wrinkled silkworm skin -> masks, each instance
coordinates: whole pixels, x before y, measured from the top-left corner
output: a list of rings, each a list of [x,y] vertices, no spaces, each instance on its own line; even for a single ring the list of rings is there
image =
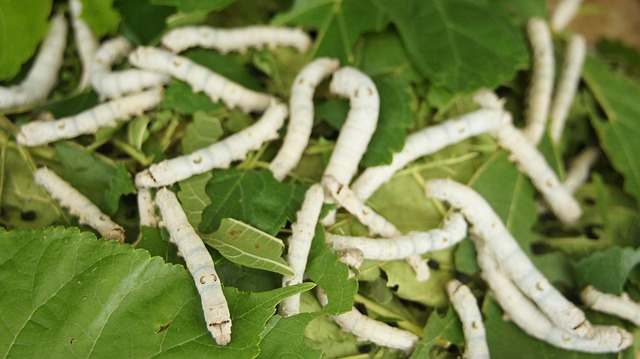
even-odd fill
[[[199,47],[215,49],[224,54],[231,51],[243,53],[249,48],[263,48],[265,45],[272,49],[278,46],[291,46],[302,52],[306,52],[311,44],[311,39],[308,34],[300,29],[272,26],[255,26],[227,29],[204,26],[186,26],[171,30],[162,37],[162,44],[172,51],[177,53],[192,47]]]
[[[0,109],[31,105],[45,100],[57,83],[58,73],[62,65],[67,33],[67,23],[63,14],[58,12],[51,20],[49,31],[41,44],[32,66],[24,80],[19,84],[8,87],[0,87]]]
[[[566,174],[564,185],[571,193],[575,193],[587,180],[591,171],[591,169],[599,157],[600,155],[600,150],[596,147],[588,147],[578,154],[572,161]]]
[[[140,68],[169,75],[186,82],[190,85],[194,92],[204,91],[214,102],[221,100],[231,108],[237,107],[246,112],[263,112],[275,97],[248,89],[186,58],[161,49],[141,46],[129,54],[129,62]]]
[[[558,326],[570,333],[587,337],[593,335],[591,324],[587,321],[585,315],[580,309],[567,299],[554,287],[549,282],[532,263],[485,199],[471,188],[451,180],[436,179],[427,182],[425,188],[426,196],[448,202],[453,207],[459,209],[473,227],[473,232],[485,241],[487,249],[499,263],[504,272],[510,277],[525,295],[533,300],[544,313]]]
[[[580,294],[582,300],[585,305],[593,310],[613,315],[631,322],[637,326],[640,326],[640,304],[631,300],[624,292],[623,295],[619,296],[602,292],[589,285]]]
[[[398,349],[403,351],[409,353],[413,350],[419,338],[411,332],[390,326],[385,323],[372,319],[367,316],[360,313],[356,308],[352,308],[351,311],[335,316],[330,316],[342,329],[355,335],[359,341],[370,341],[381,346]],[[326,306],[328,303],[328,299],[325,293],[320,288],[316,293],[321,306]]]
[[[149,188],[139,188],[137,196],[137,202],[139,211],[140,223],[140,227],[154,227],[154,228],[158,226],[158,220],[155,213],[155,203],[152,197],[151,192]]]
[[[633,336],[623,329],[615,326],[601,326],[597,325],[592,327],[592,335],[588,337],[574,335],[553,324],[540,310],[537,306],[525,297],[504,273],[504,268],[498,264],[481,241],[476,241],[478,265],[481,269],[481,275],[488,285],[494,297],[511,321],[512,321],[526,333],[538,339],[560,348],[569,350],[596,353],[620,352],[630,346],[633,342]]]
[[[457,118],[451,119],[434,126],[427,127],[408,136],[402,150],[394,154],[392,164],[367,168],[354,182],[351,187],[356,196],[362,201],[366,201],[379,187],[390,179],[394,173],[401,169],[411,162],[419,158],[436,152],[447,146],[458,143],[471,137],[497,129],[509,120],[500,109],[480,109]]]
[[[455,278],[447,283],[446,288],[451,304],[461,320],[465,339],[465,350],[463,356],[466,359],[490,359],[489,350],[486,339],[486,334],[481,313],[476,299],[469,288]]]
[[[525,136],[529,141],[535,145],[539,143],[545,130],[550,106],[553,88],[555,65],[551,33],[546,22],[539,18],[532,18],[529,22],[527,27],[529,39],[531,43],[532,51],[533,65],[525,111],[526,127],[524,131]]]
[[[560,0],[557,5],[552,15],[551,26],[554,32],[561,32],[571,21],[574,17],[578,10],[582,1],[583,0]]]
[[[227,302],[218,276],[215,269],[213,261],[203,242],[190,224],[175,194],[163,187],[156,193],[156,203],[162,215],[164,225],[168,230],[172,242],[176,244],[180,253],[184,257],[187,267],[193,278],[197,289],[201,297],[202,306],[207,327],[218,345],[227,345],[231,340],[231,328],[232,324]]]
[[[77,217],[79,222],[93,228],[101,234],[105,239],[116,240],[123,243],[125,239],[125,231],[121,226],[112,221],[110,217],[105,214],[93,203],[85,196],[61,178],[54,172],[46,167],[41,167],[35,171],[34,176],[36,183],[44,187],[51,197],[57,201],[61,207],[65,208],[73,215]]]
[[[96,52],[90,67],[90,79],[93,87],[102,98],[115,98],[120,97],[126,94],[139,92],[147,88],[154,87],[161,87],[170,82],[171,77],[157,72],[137,69],[129,69],[118,71],[112,71],[112,66],[127,56],[132,51],[132,45],[124,36],[118,36],[103,43]]]
[[[404,259],[413,255],[421,255],[426,253],[440,250],[454,246],[466,237],[467,225],[463,216],[459,213],[453,213],[450,217],[446,219],[443,228],[433,229],[426,232],[411,232],[405,235],[395,236],[383,239],[378,239],[362,237],[343,236],[327,233],[326,242],[331,245],[332,249],[336,251],[343,251],[351,249],[357,249],[362,253],[365,259],[378,260],[393,260]]]
[[[304,201],[301,208],[296,215],[296,222],[292,224],[292,235],[289,240],[288,251],[285,258],[288,264],[294,272],[296,276],[284,276],[282,282],[283,286],[290,286],[301,283],[303,278],[312,241],[315,233],[315,229],[324,199],[324,193],[321,185],[315,184],[307,190]],[[300,297],[299,294],[287,298],[280,303],[280,311],[283,316],[291,316],[300,313]]]
[[[581,34],[572,35],[566,48],[565,57],[562,71],[559,82],[557,86],[550,112],[550,136],[553,142],[558,144],[562,136],[570,108],[576,93],[580,80],[581,72],[586,54],[586,40]]]
[[[95,54],[99,46],[98,40],[86,22],[81,17],[82,10],[83,6],[80,0],[69,0],[69,3],[72,17],[71,20],[74,31],[76,45],[82,65],[82,73],[78,88],[82,90],[90,86],[90,68]]]
[[[307,145],[312,130],[314,113],[313,95],[318,84],[336,70],[339,65],[339,60],[328,58],[318,58],[304,67],[296,77],[292,86],[289,104],[290,117],[287,129],[287,133],[284,138],[282,146],[277,154],[268,166],[277,180],[282,181],[286,176],[298,163]]]
[[[259,149],[263,143],[278,137],[278,129],[282,126],[287,115],[287,109],[285,105],[273,102],[258,121],[251,126],[209,146],[195,151],[189,154],[160,162],[152,165],[136,175],[135,181],[137,188],[163,187],[184,180],[194,175],[204,173],[216,168],[228,168],[231,162],[245,159],[248,152]]]
[[[534,186],[540,192],[552,211],[560,221],[566,224],[573,224],[581,217],[582,211],[578,203],[571,193],[560,181],[543,156],[531,142],[527,140],[521,131],[516,128],[509,122],[496,130],[491,132],[501,147],[505,149],[511,153],[510,158],[515,161],[520,171],[530,178]]]
[[[383,237],[395,237],[403,235],[395,226],[358,199],[348,186],[339,184],[332,176],[324,176],[323,181],[324,187],[332,199],[336,201],[338,205],[343,207],[352,214],[363,224],[367,226],[371,235],[379,235]],[[415,272],[418,281],[427,281],[430,277],[430,270],[426,261],[418,254],[413,254],[404,258],[411,266]]]
[[[125,121],[135,115],[139,115],[146,111],[155,107],[162,100],[162,89],[153,89],[147,91],[103,103],[75,115],[52,121],[33,121],[22,126],[16,137],[18,144],[25,146],[40,146],[63,139],[69,139],[85,134],[95,134],[100,127],[115,127],[118,121]]]

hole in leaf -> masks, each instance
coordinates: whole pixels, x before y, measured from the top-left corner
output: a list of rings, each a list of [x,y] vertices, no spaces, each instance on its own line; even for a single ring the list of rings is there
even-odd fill
[[[372,348],[372,346],[368,344],[367,344],[360,346],[358,349],[359,353],[363,353],[362,354],[371,352]]]
[[[160,333],[164,331],[168,330],[171,325],[172,322],[170,322],[164,325],[161,325],[159,329],[156,332],[156,333]]]
[[[430,268],[435,270],[439,270],[440,268],[440,264],[436,261],[432,259],[429,259],[427,263]]]
[[[36,219],[36,212],[34,211],[28,211],[26,212],[22,212],[21,215],[21,219],[24,221],[32,221]]]

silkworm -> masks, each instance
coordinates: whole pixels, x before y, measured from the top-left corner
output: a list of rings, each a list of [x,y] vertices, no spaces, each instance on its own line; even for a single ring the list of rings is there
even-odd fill
[[[614,326],[602,326],[596,325],[591,328],[592,335],[588,337],[575,335],[557,326],[552,323],[553,317],[549,318],[542,313],[536,305],[526,298],[503,272],[504,267],[498,264],[486,248],[477,241],[478,263],[481,269],[481,275],[488,285],[494,297],[509,318],[526,333],[538,339],[560,348],[570,350],[594,353],[619,352],[630,346],[634,342],[631,334],[621,328]]]
[[[138,92],[151,87],[159,87],[168,83],[172,79],[168,75],[152,71],[136,69],[129,69],[117,71],[112,71],[112,66],[127,56],[132,51],[132,45],[124,36],[119,36],[106,41],[100,46],[96,52],[90,67],[90,78],[94,89],[100,94],[102,98],[114,98],[122,96],[126,94]]]
[[[46,36],[41,44],[32,66],[29,71],[25,79],[19,84],[8,87],[0,87],[0,109],[31,105],[39,102],[45,100],[56,84],[59,70],[62,64],[67,34],[67,23],[62,13],[58,13],[50,20],[50,27]]]
[[[187,267],[193,278],[201,299],[202,306],[207,327],[218,345],[227,345],[231,340],[231,331],[232,323],[226,299],[212,259],[204,244],[189,222],[179,202],[174,193],[163,187],[156,194],[156,203],[161,213],[164,225],[168,230],[172,242],[176,244],[180,253],[184,257]]]
[[[34,121],[21,126],[16,138],[17,142],[24,146],[37,146],[64,139],[73,138],[85,134],[93,134],[101,127],[115,127],[118,121],[128,120],[131,116],[138,115],[156,106],[162,100],[162,91],[158,89],[153,89],[144,92],[124,97],[100,104],[79,114],[52,121]]]
[[[550,31],[546,22],[539,18],[532,18],[528,23],[527,29],[529,39],[531,43],[533,63],[532,71],[525,111],[526,127],[524,130],[525,137],[535,145],[539,143],[545,130],[551,101],[554,79],[554,71],[555,67],[554,60],[553,45]]]
[[[268,107],[273,99],[273,96],[248,89],[186,58],[161,49],[141,46],[129,54],[129,61],[137,67],[170,75],[186,82],[191,86],[194,92],[204,91],[214,102],[221,100],[230,108],[237,107],[246,112],[262,112]]]
[[[78,217],[79,223],[88,225],[100,233],[102,237],[111,240],[116,240],[123,243],[125,238],[125,231],[121,226],[112,221],[110,217],[102,212],[99,208],[86,197],[68,183],[61,178],[54,172],[46,167],[41,167],[34,172],[35,182],[44,187],[51,197],[58,201],[61,207],[67,208],[71,214]]]
[[[335,71],[339,65],[339,60],[328,58],[318,58],[304,67],[298,74],[293,82],[289,104],[290,117],[286,135],[285,135],[282,146],[277,154],[268,166],[277,180],[282,181],[286,176],[298,163],[307,145],[312,130],[314,113],[313,96],[316,86],[326,77]]]
[[[301,283],[303,278],[311,245],[315,232],[315,227],[317,223],[324,197],[324,193],[321,185],[315,184],[307,190],[304,201],[301,208],[296,215],[296,221],[292,225],[292,235],[289,240],[288,251],[285,258],[288,264],[294,272],[295,276],[284,276],[282,282],[284,286],[289,286]],[[295,295],[285,299],[280,305],[280,311],[283,316],[291,316],[299,313],[300,309],[300,295]]]
[[[563,183],[569,192],[574,193],[585,183],[589,176],[590,171],[600,155],[600,150],[596,147],[588,147],[581,152],[572,160]]]
[[[559,32],[563,30],[571,21],[574,17],[578,10],[582,1],[583,0],[560,0],[557,5],[553,13],[552,12],[551,26],[554,32]]]
[[[356,308],[352,308],[351,311],[335,316],[330,316],[342,329],[355,335],[358,340],[363,341],[370,341],[381,346],[398,349],[408,353],[412,351],[419,338],[411,332],[390,326],[385,323],[372,319],[367,316],[360,313]],[[322,290],[317,290],[317,296],[322,306],[328,305],[328,299],[326,295]]]
[[[140,227],[144,226],[149,227],[157,227],[158,223],[158,220],[155,213],[155,204],[153,199],[149,188],[138,188],[137,201],[138,206],[140,221],[139,219]]]
[[[300,29],[274,26],[251,26],[227,29],[204,26],[186,26],[171,30],[162,37],[162,44],[173,52],[179,52],[192,47],[199,47],[215,49],[224,54],[231,51],[245,52],[247,48],[261,48],[267,45],[270,49],[279,46],[291,46],[302,52],[306,52],[311,44],[310,36]]]
[[[405,235],[395,236],[389,238],[379,239],[360,237],[344,236],[327,233],[326,238],[327,243],[331,245],[332,249],[336,251],[345,251],[351,249],[356,249],[360,251],[365,259],[378,260],[391,260],[404,259],[413,255],[420,255],[454,246],[465,238],[467,230],[467,225],[462,215],[458,213],[453,213],[450,217],[445,220],[443,228],[434,229],[424,232],[413,231]]]
[[[556,89],[550,112],[550,125],[549,130],[552,141],[557,144],[560,140],[565,126],[571,104],[575,96],[580,80],[581,71],[586,55],[586,40],[582,35],[574,34],[571,37],[567,45],[565,55],[561,76]]]
[[[74,35],[76,46],[78,50],[78,54],[82,65],[82,75],[78,87],[80,91],[86,88],[90,85],[90,68],[95,54],[99,46],[98,40],[86,22],[80,17],[82,13],[83,7],[80,0],[69,0],[69,2],[71,13],[71,22],[74,29]]]
[[[137,188],[152,187],[161,187],[175,183],[197,174],[203,173],[215,168],[227,168],[232,161],[244,159],[249,151],[258,149],[265,142],[278,137],[278,129],[282,126],[287,114],[287,109],[285,105],[273,102],[256,123],[249,127],[207,147],[195,151],[189,154],[160,162],[152,165],[136,175],[135,181]]]
[[[515,161],[520,171],[530,178],[533,184],[542,195],[552,211],[561,222],[568,224],[572,224],[576,222],[581,215],[582,211],[578,203],[571,193],[560,181],[543,156],[532,143],[525,137],[521,131],[515,128],[510,122],[491,132],[501,147],[505,149],[511,153],[511,159]]]
[[[637,326],[640,326],[640,304],[631,300],[626,294],[619,296],[602,292],[589,285],[583,289],[580,295],[583,302],[587,307],[597,311],[613,315],[631,322]]]
[[[463,330],[465,341],[465,348],[463,356],[464,359],[475,359],[490,358],[489,351],[486,339],[486,334],[481,313],[476,299],[469,288],[456,279],[452,279],[447,283],[446,288],[450,301],[454,309],[457,313],[462,323]]]
[[[367,226],[371,235],[379,235],[383,237],[389,237],[400,236],[402,233],[391,223],[357,198],[347,185],[340,184],[331,176],[323,176],[323,186],[328,193],[338,204],[346,209],[352,214],[363,224]],[[405,259],[411,266],[416,274],[417,281],[427,281],[430,277],[430,270],[426,261],[419,254],[414,254],[406,257]]]
[[[427,127],[409,135],[402,150],[394,154],[391,164],[367,168],[354,182],[351,187],[356,196],[363,201],[369,198],[379,187],[390,179],[394,173],[401,169],[411,162],[419,158],[436,152],[447,146],[457,143],[474,136],[499,128],[508,120],[502,110],[481,109],[456,118],[450,119],[437,125]]]
[[[459,209],[473,226],[473,231],[484,240],[489,251],[496,259],[505,272],[525,294],[535,302],[538,306],[554,323],[568,332],[588,337],[592,333],[591,324],[587,321],[583,312],[565,297],[554,287],[548,281],[532,263],[485,199],[472,189],[466,186],[453,181],[436,179],[427,182],[425,188],[427,197],[433,198],[449,202],[452,207]]]

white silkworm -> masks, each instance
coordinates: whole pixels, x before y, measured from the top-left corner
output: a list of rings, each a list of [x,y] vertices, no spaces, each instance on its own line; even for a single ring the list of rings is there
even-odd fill
[[[575,96],[580,80],[581,71],[586,55],[586,40],[581,34],[572,35],[566,48],[565,58],[561,76],[555,92],[555,96],[552,103],[550,113],[550,136],[553,142],[557,144],[560,140],[565,126],[571,104]]]
[[[58,74],[62,64],[67,34],[67,23],[62,13],[58,13],[50,20],[50,27],[46,36],[41,44],[33,64],[24,80],[19,84],[8,87],[0,87],[0,109],[29,105],[45,100],[57,82]]]
[[[155,204],[153,199],[149,188],[138,188],[137,201],[138,206],[140,221],[139,219],[140,227],[144,226],[149,227],[157,227],[158,221],[155,212]]]
[[[388,324],[372,319],[367,316],[360,313],[356,308],[352,308],[351,311],[335,316],[330,316],[342,329],[355,335],[359,341],[370,341],[381,346],[398,349],[408,353],[412,351],[419,338],[411,332],[390,326]],[[317,296],[322,306],[328,305],[328,299],[325,293],[321,289],[317,291]]]
[[[306,52],[311,44],[311,37],[300,29],[272,26],[252,26],[228,29],[203,26],[186,26],[171,30],[162,37],[162,45],[177,53],[192,47],[200,47],[216,49],[223,54],[232,51],[245,52],[247,48],[261,48],[266,45],[270,48],[278,46],[293,46],[301,52]]]
[[[71,214],[78,217],[79,223],[88,225],[100,233],[104,238],[124,242],[125,236],[124,228],[112,221],[110,217],[105,214],[93,203],[85,196],[61,178],[54,172],[46,167],[41,167],[35,171],[34,176],[36,183],[45,188],[52,198],[59,202],[60,206],[67,208]]]
[[[264,111],[271,103],[273,96],[248,89],[186,58],[161,49],[141,46],[129,54],[129,61],[137,67],[170,75],[188,83],[195,92],[203,91],[215,102],[221,100],[228,106],[232,108],[236,106],[246,112],[254,111],[259,112]]]
[[[379,187],[390,179],[394,173],[401,169],[411,162],[419,158],[436,152],[445,147],[459,142],[471,137],[499,128],[508,120],[501,109],[480,109],[457,118],[451,119],[434,126],[427,127],[408,136],[402,150],[394,154],[392,164],[367,168],[352,184],[351,188],[358,198],[363,201],[369,198]]]
[[[273,102],[258,121],[251,126],[209,146],[195,151],[189,154],[154,164],[136,175],[135,181],[137,188],[150,187],[160,187],[172,184],[198,174],[203,173],[215,168],[227,168],[232,161],[244,159],[249,151],[258,149],[264,142],[277,138],[277,131],[282,126],[287,114],[287,109],[285,105]]]
[[[621,328],[614,326],[601,326],[597,325],[592,327],[592,336],[586,337],[574,335],[553,324],[533,303],[526,298],[503,272],[496,261],[482,244],[477,241],[478,263],[481,269],[481,275],[491,289],[494,297],[509,318],[526,333],[538,339],[560,348],[577,351],[596,353],[619,352],[630,346],[634,342],[631,334]]]
[[[37,146],[64,139],[73,138],[85,134],[92,134],[102,127],[115,127],[118,121],[128,120],[132,115],[137,115],[156,106],[162,100],[162,91],[158,89],[153,89],[144,92],[124,97],[100,104],[79,114],[52,121],[34,121],[21,126],[16,138],[17,142],[24,146]]]
[[[463,217],[460,213],[453,213],[450,217],[445,220],[444,225],[442,229],[435,229],[425,232],[411,232],[407,234],[383,239],[378,239],[359,237],[344,236],[327,233],[326,238],[327,243],[331,245],[332,249],[336,251],[343,251],[351,249],[356,249],[360,251],[365,259],[378,260],[391,260],[404,259],[413,255],[419,255],[451,247],[455,245],[465,238],[467,229],[466,223]]]
[[[304,67],[296,77],[291,88],[291,95],[289,103],[290,118],[285,137],[281,148],[269,165],[269,168],[272,172],[275,178],[282,181],[285,177],[298,163],[307,145],[312,130],[314,113],[313,96],[316,86],[326,77],[335,71],[339,65],[339,60],[328,58],[318,58]]]
[[[525,137],[535,145],[539,143],[545,130],[552,96],[555,69],[552,37],[546,21],[539,18],[532,18],[528,23],[527,30],[533,53],[533,65],[525,113],[526,123],[526,128],[524,129]]]
[[[600,150],[595,147],[588,147],[578,154],[573,160],[570,165],[563,183],[567,190],[574,194],[579,189],[581,185],[585,183],[589,176],[590,171],[600,154]]]
[[[582,1],[583,0],[560,0],[555,9],[552,15],[551,26],[554,32],[559,32],[563,30],[571,21],[574,17],[578,10]]]
[[[578,203],[567,188],[562,184],[543,156],[531,142],[527,140],[521,131],[515,128],[510,122],[491,132],[502,148],[507,150],[511,153],[511,157],[516,163],[518,167],[525,175],[529,177],[536,188],[542,195],[552,211],[561,222],[568,224],[575,223],[581,215],[582,211]]]
[[[554,323],[568,332],[584,336],[592,335],[591,324],[587,321],[583,312],[565,297],[554,287],[548,281],[535,267],[485,199],[472,189],[466,186],[450,180],[431,180],[426,183],[425,190],[427,196],[449,202],[452,207],[459,209],[473,226],[473,231],[486,241],[487,248],[498,261],[505,272],[525,294],[535,302],[540,308]]]
[[[604,293],[589,285],[580,294],[582,300],[587,307],[597,311],[613,315],[631,322],[637,326],[640,326],[640,304],[631,300],[624,292],[622,296],[617,296],[612,294]]]
[[[90,68],[95,54],[99,46],[98,40],[86,22],[80,17],[82,12],[83,7],[80,0],[69,0],[69,2],[71,13],[71,20],[74,31],[76,47],[77,47],[82,66],[82,75],[78,87],[81,91],[90,85]]]
[[[469,288],[456,279],[448,281],[446,288],[450,301],[454,309],[457,313],[462,323],[463,330],[465,341],[465,350],[463,356],[464,359],[475,359],[490,358],[489,350],[486,339],[486,334],[481,313],[476,299]]]
[[[112,98],[119,97],[126,94],[138,92],[151,87],[159,87],[168,83],[172,79],[168,75],[152,71],[136,69],[129,69],[118,71],[112,71],[113,64],[120,61],[130,53],[132,49],[131,43],[124,36],[118,36],[103,43],[96,52],[90,68],[90,76],[91,82],[95,90],[104,98]]]
[[[218,345],[227,345],[231,339],[231,329],[232,323],[227,302],[212,259],[203,242],[189,222],[179,202],[174,193],[163,187],[156,193],[156,203],[162,214],[163,222],[169,233],[172,242],[176,244],[180,253],[184,257],[187,267],[193,278],[201,299],[202,306],[207,327]]]
[[[288,251],[285,259],[295,274],[294,276],[284,276],[282,282],[284,286],[289,286],[301,283],[303,278],[311,245],[315,232],[315,227],[317,223],[324,197],[322,186],[316,183],[307,190],[304,201],[301,208],[296,215],[296,222],[292,224],[292,235],[289,240]],[[299,313],[300,309],[300,295],[299,294],[287,298],[280,303],[280,310],[283,316],[291,316]]]

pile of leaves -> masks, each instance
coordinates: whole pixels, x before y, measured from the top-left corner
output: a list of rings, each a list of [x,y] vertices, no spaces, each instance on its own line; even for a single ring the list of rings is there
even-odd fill
[[[324,228],[317,228],[303,285],[281,288],[282,274],[293,274],[281,257],[291,225],[308,186],[319,181],[349,107],[347,101],[330,96],[325,82],[316,93],[314,134],[301,162],[282,184],[276,181],[266,167],[282,143],[274,140],[230,168],[192,177],[173,186],[193,226],[199,230],[214,259],[233,318],[233,340],[227,347],[218,347],[205,327],[197,290],[164,229],[139,227],[132,175],[156,162],[204,147],[253,123],[256,118],[212,101],[176,79],[167,88],[159,108],[93,135],[35,148],[23,148],[15,143],[17,127],[48,111],[57,119],[93,107],[100,101],[93,91],[76,92],[82,68],[75,47],[70,39],[58,85],[48,102],[0,117],[0,261],[0,355],[15,357],[150,357],[155,356],[237,358],[301,357],[396,358],[406,354],[364,342],[341,330],[326,316],[357,308],[373,318],[399,326],[422,337],[411,358],[457,357],[464,345],[460,322],[448,304],[443,285],[453,277],[465,280],[480,300],[493,358],[586,358],[592,356],[558,349],[529,337],[505,319],[480,278],[473,246],[468,240],[452,249],[427,254],[432,260],[432,279],[418,283],[405,261],[365,262],[355,279],[348,279],[348,268],[324,245]],[[216,0],[84,0],[83,18],[100,38],[122,34],[137,45],[156,45],[167,29],[190,24],[230,27],[258,24],[300,26],[316,38],[310,52],[302,54],[290,48],[262,49],[223,55],[212,50],[191,49],[183,55],[251,89],[271,93],[286,101],[294,75],[311,59],[326,55],[366,72],[376,82],[382,103],[377,130],[360,167],[388,164],[393,153],[402,149],[407,133],[475,109],[469,95],[481,87],[494,89],[508,100],[507,105],[520,125],[530,66],[530,53],[523,26],[531,16],[547,17],[545,1],[406,0],[398,3],[379,0]],[[614,295],[626,291],[633,300],[640,300],[640,249],[640,118],[637,50],[605,39],[592,48],[583,72],[583,82],[572,108],[566,133],[558,146],[546,134],[539,147],[562,180],[567,162],[586,146],[598,146],[604,154],[577,195],[585,214],[574,227],[563,226],[551,215],[538,215],[535,189],[488,135],[470,139],[408,165],[375,193],[367,203],[403,231],[437,228],[447,211],[440,203],[424,199],[423,185],[426,179],[448,177],[470,185],[487,199],[540,270],[573,301],[588,283]],[[47,28],[51,11],[68,8],[64,1],[32,0],[29,5],[0,0],[0,78],[5,85],[21,81]],[[33,171],[40,165],[48,165],[126,229],[128,245],[102,240],[63,210],[33,180]],[[633,332],[637,343],[625,352],[597,357],[637,358],[640,329],[610,316],[587,312],[593,322],[619,325]],[[348,235],[365,235],[367,230],[346,212],[339,212],[336,224],[327,230]],[[303,313],[286,319],[276,314],[276,306],[284,298],[301,292]],[[315,285],[327,291],[330,303],[322,309],[311,290]],[[557,58],[561,58],[566,35],[556,35]]]

